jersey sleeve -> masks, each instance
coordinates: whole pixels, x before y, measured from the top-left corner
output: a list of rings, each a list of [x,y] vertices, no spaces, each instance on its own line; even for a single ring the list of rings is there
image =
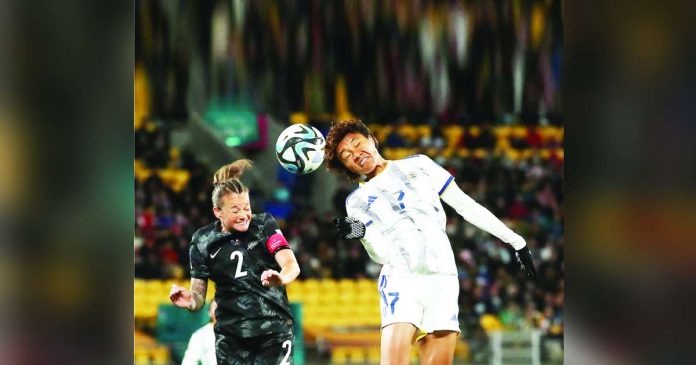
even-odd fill
[[[443,201],[453,208],[466,220],[479,228],[492,234],[512,246],[516,251],[526,246],[526,242],[521,236],[514,232],[487,209],[470,197],[455,184],[452,188],[447,190],[441,197]]]
[[[365,236],[360,240],[371,259],[380,264],[386,264],[389,256],[390,246],[388,242],[384,238],[378,226],[380,222],[375,217],[371,217],[362,206],[357,198],[354,196],[352,200],[350,196],[346,201],[346,209],[348,216],[356,219],[365,225]]]
[[[264,244],[267,250],[271,255],[275,255],[279,251],[285,249],[290,249],[289,243],[288,243],[278,225],[277,222],[273,216],[268,213],[264,223],[263,236],[265,240]]]
[[[427,156],[423,155],[418,155],[414,160],[425,173],[434,191],[435,191],[440,197],[455,178],[446,170]]]
[[[196,244],[191,244],[189,251],[190,261],[190,270],[191,278],[204,279],[208,279],[210,274],[206,258],[199,250]]]
[[[197,365],[204,361],[205,361],[205,345],[202,341],[206,338],[201,333],[202,329],[200,329],[194,332],[189,341],[188,346],[185,352],[184,357],[182,360],[181,365]]]

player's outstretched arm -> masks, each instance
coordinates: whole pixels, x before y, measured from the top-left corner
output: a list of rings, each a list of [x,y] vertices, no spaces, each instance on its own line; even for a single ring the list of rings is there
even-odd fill
[[[173,285],[170,291],[169,297],[173,304],[181,308],[185,308],[191,311],[196,311],[203,307],[207,290],[207,280],[192,278],[191,281],[191,291],[177,285]]]
[[[300,273],[300,269],[293,251],[289,249],[285,249],[278,251],[275,255],[275,259],[282,269],[280,273],[275,270],[270,269],[263,272],[261,276],[262,284],[266,287],[273,287],[288,284],[295,280]]]
[[[515,250],[519,250],[526,246],[525,240],[509,228],[486,208],[482,206],[466,194],[455,184],[450,184],[441,196],[442,200],[453,208],[466,220],[481,229],[497,237],[503,241],[511,245]]]
[[[525,271],[528,277],[535,278],[536,274],[531,256],[530,250],[526,247],[526,243],[524,239],[510,229],[501,221],[487,209],[467,195],[455,184],[450,184],[441,196],[441,199],[456,210],[462,217],[479,228],[486,231],[512,246],[515,250],[515,254],[521,270]]]

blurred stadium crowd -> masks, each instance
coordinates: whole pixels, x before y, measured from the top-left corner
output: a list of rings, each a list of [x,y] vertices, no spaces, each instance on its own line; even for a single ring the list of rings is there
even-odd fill
[[[561,0],[513,1],[329,1],[284,1],[211,1],[186,3],[151,1],[138,2],[136,16],[136,63],[148,69],[154,94],[152,108],[156,115],[183,115],[186,110],[186,93],[189,86],[201,80],[188,80],[189,69],[201,66],[206,77],[207,101],[216,98],[231,98],[258,111],[282,116],[292,111],[315,113],[343,112],[347,107],[341,98],[334,98],[336,90],[345,89],[351,112],[368,120],[396,120],[401,115],[420,121],[441,114],[460,119],[476,119],[489,116],[514,121],[513,111],[525,115],[539,113],[555,118],[560,110],[562,33]]]
[[[453,245],[460,276],[460,322],[470,347],[485,346],[486,331],[498,328],[514,329],[539,328],[547,339],[562,339],[564,299],[563,198],[563,132],[559,100],[562,36],[560,1],[407,1],[353,1],[171,2],[145,1],[136,3],[135,138],[135,279],[186,279],[188,275],[188,245],[194,230],[213,221],[210,199],[212,173],[218,166],[205,165],[192,152],[173,145],[170,132],[185,127],[192,110],[203,113],[210,100],[223,99],[246,105],[254,111],[292,122],[309,122],[325,132],[329,120],[357,115],[377,134],[383,156],[392,159],[425,153],[451,172],[462,189],[525,238],[534,255],[540,282],[531,284],[516,268],[510,248],[469,224],[448,207],[447,231]],[[344,210],[344,199],[355,186],[343,182],[333,198],[333,214],[316,212],[306,197],[318,187],[311,177],[300,182],[281,171],[276,192],[258,192],[251,186],[253,211],[272,210],[296,253],[302,270],[300,279],[376,278],[379,268],[369,258],[359,241],[337,240],[330,220]],[[209,76],[200,80],[189,75],[196,72]],[[246,151],[252,160],[258,151]],[[273,210],[282,202],[287,209]]]

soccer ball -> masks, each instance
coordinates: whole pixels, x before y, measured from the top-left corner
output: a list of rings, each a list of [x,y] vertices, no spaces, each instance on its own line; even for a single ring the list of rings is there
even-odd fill
[[[310,173],[318,169],[323,161],[324,153],[325,140],[322,134],[316,128],[301,124],[295,124],[286,128],[278,137],[275,148],[277,158],[281,166],[286,170],[292,173],[305,174]]]

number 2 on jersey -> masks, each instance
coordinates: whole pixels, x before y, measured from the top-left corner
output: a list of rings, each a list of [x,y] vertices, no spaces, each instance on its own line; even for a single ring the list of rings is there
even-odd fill
[[[243,257],[242,253],[238,251],[234,251],[230,256],[230,260],[234,260],[235,256],[237,256],[238,260],[234,278],[238,278],[243,277],[247,275],[247,271],[241,271],[242,267]]]
[[[280,365],[289,365],[290,363],[288,359],[291,353],[292,346],[292,342],[291,340],[287,340],[283,342],[282,347],[283,349],[287,348],[287,352],[284,357],[279,364]]]

